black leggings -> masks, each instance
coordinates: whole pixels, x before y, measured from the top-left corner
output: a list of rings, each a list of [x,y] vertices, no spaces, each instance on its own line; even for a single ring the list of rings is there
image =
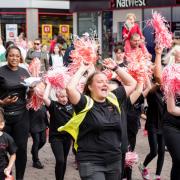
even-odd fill
[[[128,137],[129,145],[129,149],[130,151],[134,151],[136,144],[136,138],[138,131],[138,130],[136,131],[128,131]],[[122,157],[122,162],[124,161],[123,165],[122,169],[123,167],[123,173],[121,179],[126,178],[127,180],[131,180],[132,178],[132,168],[130,167],[125,167],[125,154],[123,154]]]
[[[67,158],[71,144],[71,138],[68,136],[60,140],[53,140],[51,143],[51,147],[56,160],[55,171],[56,180],[63,180],[64,178],[65,173],[66,169],[66,166]]]
[[[35,133],[31,133],[31,134],[33,141],[32,150],[31,148],[32,158],[33,162],[35,162],[39,161],[39,157],[38,154],[39,150],[43,147],[46,142],[46,130],[43,130],[43,131]]]
[[[152,160],[152,159],[156,157],[156,155],[158,155],[157,162],[156,175],[160,175],[161,173],[164,161],[165,148],[165,144],[164,137],[162,134],[159,134],[153,131],[148,131],[148,139],[150,148],[150,152],[146,157],[143,164],[144,164],[145,168]]]
[[[5,115],[6,124],[5,125],[5,132],[6,132],[12,136],[18,148],[16,154],[16,159],[15,163],[16,169],[16,180],[18,180],[23,179],[25,171],[27,159],[27,144],[29,132],[29,115],[28,111],[25,111],[25,112],[19,115],[13,116],[7,116]]]
[[[172,163],[171,176],[171,180],[179,180],[180,178],[180,142],[179,144],[180,136],[180,129],[177,129],[173,127],[165,126],[164,125],[163,131],[164,133],[165,143],[170,154],[172,159]]]

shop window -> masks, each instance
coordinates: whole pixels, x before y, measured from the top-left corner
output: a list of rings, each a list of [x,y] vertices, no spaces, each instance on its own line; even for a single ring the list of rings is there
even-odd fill
[[[102,13],[102,53],[103,51],[102,56],[103,58],[112,57],[113,46],[114,42],[117,37],[114,37],[112,33],[112,11],[106,11]]]
[[[70,39],[70,38],[73,31],[73,18],[71,13],[70,15],[70,13],[58,10],[51,10],[47,9],[49,10],[39,10],[39,37],[42,38],[42,25],[46,25],[44,24],[51,25],[52,27],[52,33],[51,37],[47,43],[49,43],[51,39],[52,39],[55,34],[56,36],[60,34],[60,25],[68,25],[69,28],[68,33],[69,34],[62,34],[69,43]]]
[[[90,34],[97,34],[98,30],[98,13],[96,12],[84,12],[82,13],[78,13],[78,35],[80,35],[80,37],[83,33],[88,32]]]
[[[180,6],[176,6],[178,7],[173,7],[172,12],[173,17],[172,18],[172,32],[174,33],[174,37],[179,39],[180,37],[180,17],[179,19],[180,15]]]
[[[4,43],[10,39],[6,39],[9,37],[8,33],[11,33],[11,38],[12,42],[16,37],[17,36],[22,32],[26,33],[26,13],[25,9],[1,9],[0,12],[0,33]],[[15,28],[14,28],[12,32],[11,32],[7,29],[8,25],[12,25],[13,24]]]

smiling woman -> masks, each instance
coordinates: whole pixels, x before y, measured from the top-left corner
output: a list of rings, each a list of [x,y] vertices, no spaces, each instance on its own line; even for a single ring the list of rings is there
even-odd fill
[[[122,86],[111,92],[110,91],[107,77],[101,72],[96,72],[91,75],[88,79],[85,88],[84,94],[80,94],[76,87],[83,74],[90,71],[93,66],[82,63],[81,66],[71,80],[67,87],[67,93],[71,103],[74,105],[75,113],[77,113],[73,117],[65,126],[61,126],[58,130],[62,131],[66,131],[71,134],[75,141],[75,148],[77,152],[77,158],[79,167],[79,171],[81,179],[84,180],[92,179],[93,180],[119,180],[121,173],[121,109],[121,104],[125,101],[127,97],[130,93],[135,87],[136,83],[134,79],[113,61],[108,60],[109,64],[106,61],[106,67],[113,70],[118,74],[122,81],[125,86]]]
[[[7,65],[0,67],[0,106],[3,106],[4,112],[4,116],[6,120],[5,127],[5,131],[13,137],[18,148],[17,152],[16,161],[16,180],[23,179],[27,158],[27,144],[29,128],[28,112],[26,109],[26,87],[21,84],[22,83],[24,79],[29,77],[29,73],[23,68],[19,67],[19,64],[21,60],[21,53],[18,47],[14,46],[12,46],[8,48],[6,53]]]
[[[20,62],[22,57],[21,58],[21,53],[20,53],[18,48],[9,48],[8,50],[7,48],[6,59],[7,59],[9,68],[14,71],[18,69],[18,66]]]

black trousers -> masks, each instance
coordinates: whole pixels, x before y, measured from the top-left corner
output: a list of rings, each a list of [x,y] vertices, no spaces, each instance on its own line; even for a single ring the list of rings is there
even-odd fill
[[[31,148],[32,158],[33,162],[35,162],[39,161],[39,155],[38,157],[39,150],[43,147],[46,142],[46,130],[43,130],[43,131],[35,133],[31,133],[31,134],[33,141],[32,150]]]
[[[161,173],[164,161],[165,148],[165,144],[164,137],[162,133],[160,134],[156,133],[155,130],[148,130],[148,139],[150,148],[150,152],[146,157],[143,164],[144,164],[145,167],[151,162],[153,158],[155,158],[158,154],[157,162],[156,175],[160,175]]]
[[[171,176],[171,180],[179,180],[180,178],[180,145],[179,141],[180,137],[180,129],[174,127],[170,127],[165,125],[163,129],[164,139],[165,139],[165,143],[170,154],[172,159],[172,163]]]
[[[126,178],[127,180],[131,180],[132,178],[132,168],[130,167],[125,167],[125,154],[127,153],[123,153],[122,158],[122,174],[121,179]],[[132,130],[130,131],[129,129],[128,133],[129,149],[129,151],[134,151],[136,144],[136,139],[138,131],[138,127],[137,129],[133,131]]]
[[[78,170],[79,168],[79,172],[81,179],[82,180],[119,180],[119,179],[121,175],[121,160],[116,160],[118,161],[106,164],[96,164],[89,162],[81,162],[77,165],[79,165]]]
[[[18,148],[16,154],[16,159],[15,163],[16,169],[16,180],[22,180],[24,176],[26,166],[27,158],[27,146],[29,131],[29,113],[26,109],[24,112],[20,114],[15,116],[13,115],[5,115],[6,124],[5,125],[5,132],[6,132],[12,136]]]
[[[55,168],[55,172],[56,180],[63,180],[64,178],[65,173],[66,169],[67,158],[71,144],[71,137],[69,136],[65,137],[61,138],[63,139],[55,139],[51,142],[51,146],[53,153],[55,157],[56,163]]]

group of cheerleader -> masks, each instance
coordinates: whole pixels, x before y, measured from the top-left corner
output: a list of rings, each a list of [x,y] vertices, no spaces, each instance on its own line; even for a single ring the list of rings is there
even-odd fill
[[[157,13],[153,13],[153,18],[147,23],[160,27],[155,30],[156,46],[155,50],[156,54],[155,62],[152,64],[151,57],[144,44],[145,40],[138,26],[135,22],[135,14],[127,14],[127,20],[124,25],[123,34],[125,45],[114,48],[115,55],[115,59],[108,58],[100,61],[101,67],[96,66],[99,57],[97,53],[99,46],[96,40],[89,36],[78,38],[74,41],[74,48],[70,54],[72,62],[66,67],[62,67],[54,69],[50,69],[42,75],[40,61],[36,58],[31,62],[29,72],[19,66],[21,58],[21,52],[18,47],[14,46],[9,47],[6,53],[7,65],[0,67],[0,105],[4,108],[0,112],[0,160],[0,174],[3,180],[8,178],[12,178],[12,168],[14,161],[16,168],[16,180],[23,180],[25,171],[27,158],[27,145],[29,133],[29,122],[33,120],[32,112],[29,110],[39,111],[42,107],[47,109],[49,118],[49,140],[52,151],[55,157],[55,174],[56,180],[63,180],[65,175],[67,158],[72,143],[75,154],[80,177],[83,180],[108,180],[133,179],[132,174],[132,169],[135,162],[137,162],[137,154],[133,153],[136,143],[136,137],[140,124],[141,108],[146,98],[148,104],[147,113],[147,118],[145,127],[148,132],[148,138],[150,151],[145,158],[144,162],[139,164],[139,169],[143,179],[147,180],[151,179],[147,166],[158,153],[157,166],[154,179],[160,180],[164,160],[165,144],[172,158],[171,180],[180,179],[180,146],[177,139],[180,135],[180,105],[179,101],[180,89],[180,47],[176,46],[171,49],[165,58],[166,66],[162,68],[162,53],[164,48],[170,48],[171,40],[163,18]],[[43,134],[34,135],[33,140],[40,140],[45,132],[43,128]],[[33,158],[39,161],[37,154],[32,152]],[[53,89],[55,92],[55,99],[51,98]],[[43,168],[41,164],[35,164],[34,167],[41,167]],[[39,144],[35,147],[40,149],[43,145]],[[10,159],[7,158],[7,151],[10,155]],[[32,151],[36,151],[32,147]]]

